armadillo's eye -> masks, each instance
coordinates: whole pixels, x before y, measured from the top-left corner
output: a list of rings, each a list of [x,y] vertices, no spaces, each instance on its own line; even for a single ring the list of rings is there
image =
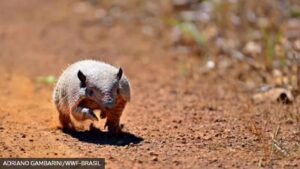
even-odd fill
[[[92,96],[94,94],[93,90],[88,90],[87,93],[88,96]]]

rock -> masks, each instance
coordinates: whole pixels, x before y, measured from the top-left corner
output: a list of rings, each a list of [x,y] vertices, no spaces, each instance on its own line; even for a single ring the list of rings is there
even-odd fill
[[[296,40],[294,43],[294,47],[296,50],[300,50],[300,40]]]
[[[201,66],[200,72],[204,74],[205,73],[207,73],[212,70],[216,67],[216,63],[212,60],[208,60],[202,68]]]
[[[260,54],[262,52],[262,48],[258,43],[251,41],[247,43],[244,48],[244,52],[247,54],[256,55],[256,54]]]
[[[277,85],[282,85],[283,83],[283,74],[280,70],[276,69],[275,68],[272,72],[274,80],[273,78],[274,82],[274,84]]]
[[[183,6],[188,4],[189,2],[190,4],[190,0],[173,0],[173,4],[176,6]]]
[[[153,157],[152,156],[151,161],[158,161],[158,158],[157,157]]]
[[[290,103],[294,101],[294,96],[293,96],[291,91],[287,89],[283,88],[271,88],[269,90],[254,94],[252,97],[252,99],[255,103],[270,102],[277,102],[286,103],[284,104]]]
[[[84,13],[88,11],[90,6],[89,5],[88,3],[84,2],[79,2],[75,4],[74,9],[73,9],[75,13],[81,13],[79,14]]]

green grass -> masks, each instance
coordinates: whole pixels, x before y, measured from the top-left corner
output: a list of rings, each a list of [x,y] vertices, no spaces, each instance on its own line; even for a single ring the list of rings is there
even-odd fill
[[[56,79],[53,75],[50,75],[46,76],[40,76],[36,78],[36,81],[39,83],[47,85],[51,85],[55,83]]]

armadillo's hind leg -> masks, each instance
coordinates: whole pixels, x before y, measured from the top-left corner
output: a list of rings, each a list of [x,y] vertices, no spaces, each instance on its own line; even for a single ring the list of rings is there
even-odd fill
[[[60,112],[59,114],[59,118],[61,126],[63,130],[73,130],[74,127],[71,120],[69,115],[64,114]]]
[[[74,111],[72,111],[73,118],[74,117],[76,120],[81,121],[88,119],[95,121],[98,121],[98,119],[96,115],[95,114],[92,109],[84,107],[79,107],[81,106],[77,107]]]

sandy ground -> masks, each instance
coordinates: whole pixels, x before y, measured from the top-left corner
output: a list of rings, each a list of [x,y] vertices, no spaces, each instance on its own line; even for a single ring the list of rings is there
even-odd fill
[[[211,74],[205,75],[197,74],[192,71],[184,72],[182,66],[188,67],[190,71],[199,65],[200,60],[196,58],[183,58],[175,54],[166,44],[163,39],[147,37],[143,34],[139,25],[116,23],[109,27],[98,24],[87,24],[85,18],[73,11],[73,3],[65,1],[11,0],[0,2],[0,71],[2,79],[0,83],[0,101],[2,105],[0,109],[0,157],[100,157],[105,158],[107,168],[261,168],[300,168],[300,137],[298,108],[297,103],[288,106],[275,104],[254,106],[246,95],[242,94],[231,81],[223,77],[217,77]],[[86,58],[103,60],[118,66],[122,66],[131,83],[133,91],[132,100],[128,105],[121,120],[124,125],[125,133],[117,137],[109,137],[102,126],[99,131],[63,133],[59,128],[58,115],[51,101],[53,85],[49,86],[35,82],[36,76],[47,75],[53,75],[58,76],[67,65],[75,61]],[[103,126],[102,120],[98,125]]]

